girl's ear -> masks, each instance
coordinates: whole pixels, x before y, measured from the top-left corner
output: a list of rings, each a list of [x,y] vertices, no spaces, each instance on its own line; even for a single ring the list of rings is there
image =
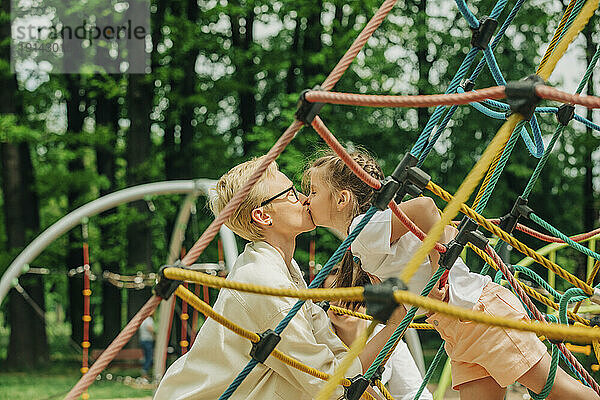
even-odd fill
[[[351,192],[348,190],[341,190],[338,194],[336,208],[337,206],[337,211],[341,211],[345,209],[346,207],[350,205],[351,201]]]
[[[259,207],[251,211],[251,218],[253,222],[264,228],[267,226],[271,226],[273,223],[271,216],[266,212],[265,211],[263,207]]]

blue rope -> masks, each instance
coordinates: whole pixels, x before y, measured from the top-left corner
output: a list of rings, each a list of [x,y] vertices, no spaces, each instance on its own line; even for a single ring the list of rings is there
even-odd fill
[[[477,29],[479,26],[479,22],[475,16],[469,9],[467,5],[465,0],[456,0],[456,4],[457,4],[459,10],[469,25],[471,29]]]
[[[440,118],[446,107],[444,106],[437,106],[417,141],[411,150],[411,154],[416,157],[418,157],[422,151],[433,128]],[[475,48],[471,48],[467,54],[445,93],[447,94],[454,93],[456,89],[470,67],[479,49]]]
[[[377,210],[375,207],[371,207],[355,228],[340,245],[330,258],[325,265],[319,272],[308,287],[310,289],[319,287],[329,274],[331,270],[341,259],[354,240],[370,220]],[[219,398],[219,400],[227,400],[235,391],[247,376],[258,363],[255,359],[251,359],[242,371],[238,375],[225,391]],[[300,309],[306,300],[298,300],[285,317],[280,322],[274,330],[277,334],[281,334],[285,328]]]

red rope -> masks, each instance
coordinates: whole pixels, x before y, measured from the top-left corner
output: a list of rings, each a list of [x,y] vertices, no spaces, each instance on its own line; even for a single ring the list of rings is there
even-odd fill
[[[587,108],[600,108],[600,97],[579,95],[567,93],[551,87],[543,85],[536,86],[536,94],[543,99],[552,100],[564,103],[581,105]]]
[[[357,176],[364,182],[376,190],[380,189],[381,185],[380,181],[376,179],[365,171],[347,152],[318,116],[313,121],[312,126],[319,135]],[[403,224],[422,241],[426,236],[424,232],[407,217],[404,213],[393,200],[389,204],[390,208]],[[443,244],[436,243],[435,248],[438,252],[443,253],[447,250]]]
[[[526,234],[536,238],[543,241],[553,243],[565,243],[565,241],[559,238],[549,235],[542,233],[524,225],[517,223],[516,229]],[[570,239],[576,242],[581,242],[586,240],[600,233],[600,228],[598,228],[589,232],[576,235],[570,237]],[[499,225],[500,219],[487,219],[494,224]]]
[[[505,97],[505,88],[502,86],[495,87],[462,93],[450,94],[421,95],[403,96],[379,95],[369,95],[319,91],[311,91],[305,94],[306,100],[310,102],[317,102],[335,104],[377,107],[426,107],[444,105],[458,105],[490,99],[501,99]]]
[[[67,395],[64,400],[75,400],[94,382],[96,378],[114,358],[117,354],[131,338],[136,332],[141,324],[156,308],[162,299],[156,296],[152,296],[115,339],[101,355],[97,359],[86,374],[82,376],[75,386],[71,390]]]

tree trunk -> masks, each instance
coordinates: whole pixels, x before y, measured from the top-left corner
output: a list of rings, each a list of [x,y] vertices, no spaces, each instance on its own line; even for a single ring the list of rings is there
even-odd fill
[[[73,177],[81,174],[84,168],[80,150],[80,144],[76,138],[81,137],[84,119],[84,113],[79,109],[83,99],[81,92],[81,84],[80,75],[66,75],[68,97],[67,98],[67,149],[75,155],[68,163],[68,171]],[[83,325],[82,316],[84,311],[83,306],[83,273],[78,273],[68,277],[69,309],[69,314],[71,325],[71,337],[76,343],[81,343],[83,338]],[[66,260],[66,266],[67,272],[77,268],[83,266],[82,240],[81,231],[77,227],[70,230],[67,236],[68,240]],[[88,190],[83,184],[76,184],[80,179],[73,179],[73,183],[68,186],[67,196],[68,202],[68,213],[82,205],[84,193]]]
[[[39,232],[39,219],[37,194],[33,191],[34,179],[29,144],[25,142],[7,142],[0,143],[0,163],[2,178],[3,207],[8,251],[20,250],[29,241],[28,232]],[[32,367],[49,359],[45,320],[32,315],[35,311],[16,290],[12,289],[8,297],[8,320],[11,328],[9,338],[6,365],[17,368]],[[23,114],[22,99],[17,86],[16,76],[3,69],[0,73],[0,89],[9,101],[0,102],[0,115],[12,114],[18,117]],[[19,282],[27,294],[45,311],[44,288],[41,276],[26,276],[20,278]],[[1,2],[0,7],[0,15],[2,19],[0,30],[3,38],[10,37],[10,2]],[[10,60],[10,52],[9,43],[5,41],[0,47],[0,59]]]
[[[593,184],[593,165],[592,154],[596,147],[592,128],[586,128],[584,144],[584,160],[585,176],[583,184],[583,225],[585,233],[593,230],[596,225],[597,219],[597,213],[595,206]],[[589,66],[596,49],[592,36],[593,32],[593,26],[587,26],[584,30],[584,36],[586,40],[586,58],[587,64]],[[595,76],[593,69],[587,84],[587,95],[593,96],[595,92],[594,82]],[[586,261],[578,264],[576,275],[581,278],[587,278],[586,273],[587,257]],[[593,121],[593,109],[586,109],[586,118]]]
[[[149,170],[151,161],[150,114],[153,101],[153,86],[144,75],[129,75],[128,108],[130,123],[127,139],[126,157],[127,163],[127,182],[129,186],[149,182],[151,176]],[[129,270],[141,271],[145,273],[151,271],[151,253],[152,249],[149,211],[145,201],[138,201],[131,204],[135,217],[127,226],[127,264]],[[131,319],[148,299],[151,295],[150,287],[139,290],[132,290],[128,292],[127,305],[127,310],[128,319]],[[133,341],[132,346],[137,345],[137,334]]]
[[[418,8],[418,13],[415,14],[415,27],[422,27],[417,30],[416,45],[416,54],[418,62],[418,73],[419,78],[417,86],[419,95],[428,94],[429,93],[429,75],[432,64],[431,62],[427,61],[428,51],[428,39],[425,37],[427,30],[424,28],[428,26],[428,18],[426,13],[427,5],[427,0],[415,1]],[[417,108],[418,124],[419,131],[424,128],[429,118],[428,108],[424,107]]]
[[[255,142],[246,137],[253,129],[256,124],[256,101],[254,97],[255,93],[256,81],[255,75],[256,69],[253,59],[256,56],[250,50],[253,43],[253,28],[255,16],[252,6],[246,8],[246,15],[241,15],[235,12],[229,15],[232,33],[233,60],[236,68],[235,73],[237,83],[239,87],[237,91],[239,103],[239,112],[240,122],[237,128],[237,136],[243,136],[244,152],[249,155],[255,147]]]
[[[116,97],[106,98],[108,93],[102,92],[98,97],[96,108],[96,126],[107,130],[106,140],[96,146],[96,160],[98,174],[105,177],[108,181],[108,186],[100,187],[100,195],[102,196],[114,191],[116,187],[115,180],[115,154],[116,138],[118,130],[119,108]],[[116,287],[106,280],[102,280],[102,296],[101,311],[103,318],[103,331],[99,346],[106,347],[119,333],[122,325],[121,310],[122,304],[121,289]],[[108,218],[116,213],[116,209],[114,208],[100,214],[98,227],[100,232],[100,251],[96,256],[103,270],[115,273],[121,273],[120,260],[113,255],[118,245],[118,234],[113,223],[105,223]],[[107,80],[118,80],[120,76],[114,75],[108,75]]]

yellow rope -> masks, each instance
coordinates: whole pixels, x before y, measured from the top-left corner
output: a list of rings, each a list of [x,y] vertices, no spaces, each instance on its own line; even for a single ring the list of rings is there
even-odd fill
[[[373,320],[372,316],[344,308],[330,305],[330,309],[336,313],[341,314],[347,315],[366,320]],[[430,324],[424,323],[411,323],[408,328],[423,330],[435,330],[434,326]]]
[[[571,0],[566,9],[555,32],[547,49],[536,71],[537,74],[543,68],[556,46],[561,33],[568,20],[576,2],[576,0]]]
[[[295,289],[275,288],[259,285],[231,281],[221,277],[213,276],[201,272],[182,269],[181,268],[169,267],[164,270],[165,277],[169,279],[196,282],[214,288],[226,288],[246,292],[267,295],[282,297],[288,297],[314,301],[331,300],[359,301],[363,301],[363,288],[361,287],[326,289]]]
[[[557,63],[566,51],[569,45],[572,41],[579,33],[587,23],[598,7],[598,0],[587,0],[583,7],[571,26],[564,35],[556,47],[556,48],[548,58],[546,63],[540,66],[537,74],[545,80],[549,78]]]
[[[375,327],[379,323],[376,321],[372,321],[369,325],[358,337],[353,343],[342,361],[339,365],[337,369],[317,395],[316,400],[329,400],[335,389],[344,377],[345,374],[355,360],[366,346],[367,340],[373,332]]]
[[[207,318],[211,318],[228,329],[254,343],[259,341],[260,337],[255,333],[247,330],[241,327],[215,311],[212,307],[203,301],[190,291],[181,285],[175,290],[176,295],[200,312],[204,314]],[[271,355],[288,365],[310,375],[325,381],[329,379],[330,375],[309,366],[292,357],[287,355],[275,348]],[[344,386],[349,386],[351,382],[347,379],[342,379],[341,384]],[[371,400],[375,400],[371,395],[365,392],[365,398]]]
[[[522,282],[515,278],[515,279],[524,290],[529,296],[534,298],[545,305],[551,307],[556,310],[559,310],[559,305],[548,298],[544,296],[532,288],[526,285]],[[487,255],[484,251],[474,246],[470,243],[467,243],[467,245],[488,264],[494,268],[495,270],[499,270],[499,268],[492,258]],[[584,325],[589,325],[589,320],[583,318],[575,314],[575,312],[567,311],[568,316],[573,320],[580,323]]]
[[[534,332],[539,335],[543,335],[551,339],[564,339],[581,343],[588,343],[595,339],[600,339],[600,329],[576,326],[568,326],[554,323],[550,324],[544,324],[491,316],[491,315],[454,306],[437,300],[415,295],[409,292],[403,291],[397,291],[393,294],[397,302],[420,307],[464,320],[512,329]]]
[[[445,226],[451,222],[453,217],[457,215],[465,201],[467,201],[469,197],[481,179],[498,151],[502,149],[516,125],[523,117],[517,114],[512,114],[502,126],[480,158],[458,189],[453,200],[448,203],[440,219],[430,230],[419,248],[407,264],[400,277],[406,283],[408,283],[422,262],[433,248],[436,242],[441,236]]]
[[[386,399],[387,400],[394,400],[393,396],[391,395],[385,386],[380,380],[376,380],[375,383],[377,388],[379,389]]]
[[[592,287],[573,275],[563,269],[555,263],[542,256],[495,225],[488,221],[482,216],[469,207],[463,204],[460,211],[477,222],[483,227],[498,237],[512,246],[520,252],[530,257],[543,266],[552,271],[575,286],[581,289],[589,295],[593,295],[594,292]],[[453,201],[453,196],[431,181],[427,186],[430,191],[437,195],[446,201]]]
[[[515,321],[507,318],[493,317],[481,312],[469,310],[451,305],[437,300],[423,297],[404,291],[397,291],[393,295],[399,303],[415,306],[437,312],[464,320],[468,320],[489,325],[534,332],[540,335],[544,335],[552,339],[563,339],[587,343],[594,339],[600,339],[600,329],[587,328],[576,326],[569,326],[558,324],[540,324],[536,322]],[[216,288],[226,287],[247,292],[305,299],[315,298],[322,300],[329,296],[337,300],[352,300],[359,301],[363,299],[363,288],[307,289],[303,290],[281,289],[271,288],[257,285],[241,284],[198,272],[184,270],[176,268],[167,268],[164,273],[170,277],[188,276],[188,280]]]

